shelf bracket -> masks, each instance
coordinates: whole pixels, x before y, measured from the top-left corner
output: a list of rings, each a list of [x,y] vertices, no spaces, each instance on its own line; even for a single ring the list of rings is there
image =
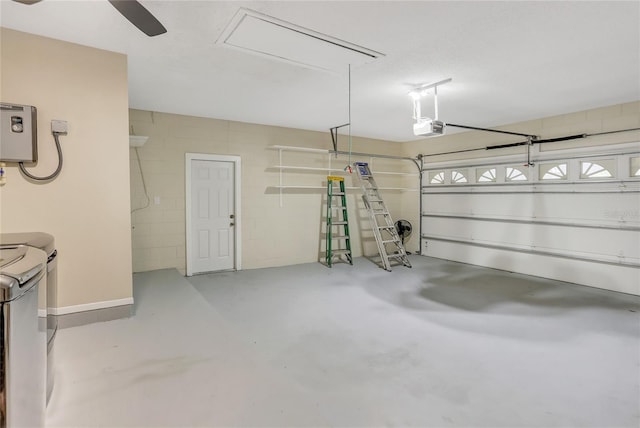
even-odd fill
[[[279,203],[279,207],[282,208],[283,206],[283,186],[282,157],[282,153],[283,149],[281,148],[278,150],[279,154]]]
[[[341,125],[331,128],[330,127],[330,131],[332,139],[333,148],[334,152],[338,151],[338,129],[351,125],[349,123]],[[337,157],[337,153],[336,152],[336,155]]]

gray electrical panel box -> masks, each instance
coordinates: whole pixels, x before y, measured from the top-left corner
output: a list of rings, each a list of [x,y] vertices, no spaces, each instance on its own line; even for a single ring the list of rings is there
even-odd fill
[[[4,103],[0,103],[0,161],[7,162],[26,162],[31,163],[37,161],[37,111],[36,107],[25,105],[20,105]]]

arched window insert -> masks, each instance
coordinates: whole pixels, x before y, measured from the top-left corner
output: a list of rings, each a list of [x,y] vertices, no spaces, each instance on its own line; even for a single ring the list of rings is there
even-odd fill
[[[630,176],[633,177],[640,177],[640,157],[630,158]]]
[[[608,160],[595,162],[591,161],[581,161],[581,173],[580,178],[583,179],[608,178],[612,178],[613,176],[611,170],[614,165],[606,165],[609,164],[613,164],[613,161]]]
[[[465,171],[452,170],[454,171],[451,171],[451,182],[455,184],[463,183],[467,183],[468,182]]]
[[[496,168],[487,168],[489,169],[477,170],[478,175],[479,173],[477,181],[480,183],[483,183],[496,182],[497,177],[496,172]]]
[[[445,179],[445,175],[443,170],[438,172],[432,173],[432,174],[430,178],[430,184],[444,184]]]
[[[550,167],[549,164],[541,165],[541,172],[544,171],[541,178],[543,180],[567,180],[567,163],[559,163],[557,164],[552,164]]]
[[[507,167],[506,170],[505,179],[507,182],[518,181],[528,181],[528,177],[524,171],[518,168],[512,167]]]

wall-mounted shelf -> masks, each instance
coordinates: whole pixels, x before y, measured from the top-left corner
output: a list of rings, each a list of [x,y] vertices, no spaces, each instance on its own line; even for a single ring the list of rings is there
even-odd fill
[[[277,185],[275,186],[267,186],[269,187],[279,189],[321,189],[326,190],[326,186],[316,186],[294,185]],[[418,189],[413,189],[397,187],[380,187],[379,190],[396,191],[418,191]],[[347,190],[361,190],[361,187],[346,187]]]
[[[394,191],[400,191],[417,192],[420,190],[418,189],[409,188],[401,187],[380,187],[377,189],[381,190]]]
[[[269,187],[277,189],[312,189],[327,190],[326,186],[315,186],[293,185],[284,185],[282,186],[269,186]],[[358,190],[361,188],[357,187],[346,187],[347,190]]]
[[[322,153],[327,154],[331,154],[329,150],[323,149],[308,148],[304,147],[288,146],[278,145],[274,145],[269,147],[270,149],[279,150],[290,151],[305,152]]]
[[[290,170],[313,171],[321,171],[335,173],[339,173],[346,174],[346,172],[342,169],[327,168],[309,167],[300,166],[280,165],[274,165],[269,168],[284,170]]]
[[[289,170],[312,171],[322,171],[341,174],[348,174],[342,169],[330,168],[308,167],[303,166],[281,165],[274,165],[269,167],[273,169]],[[420,174],[403,172],[379,171],[375,171],[375,175],[388,175],[407,176],[411,176],[418,177]]]
[[[273,145],[269,149],[278,151],[278,164],[270,166],[269,169],[277,170],[279,174],[279,180],[278,185],[268,187],[279,190],[280,198],[280,206],[283,207],[283,191],[290,189],[297,189],[301,190],[308,189],[327,189],[323,186],[303,185],[288,185],[284,183],[284,173],[288,171],[293,172],[301,172],[306,171],[311,172],[345,176],[350,175],[342,168],[337,168],[332,166],[332,161],[335,162],[334,156],[337,156],[330,150],[291,146]],[[283,161],[283,153],[292,152],[307,153],[310,155],[326,155],[326,167],[295,165],[285,164]],[[377,171],[372,168],[374,174],[378,175],[399,176],[408,176],[419,177],[419,173],[412,173],[400,171]],[[419,186],[415,188],[399,187],[380,187],[379,189],[383,191],[403,191],[416,192],[420,191]],[[370,164],[374,158],[384,156],[371,154]],[[359,190],[361,187],[347,187],[347,190]],[[397,160],[403,160],[401,157]]]
[[[417,177],[420,175],[416,173],[400,172],[380,171],[375,171],[375,174],[378,175],[393,175],[408,176],[412,176]]]

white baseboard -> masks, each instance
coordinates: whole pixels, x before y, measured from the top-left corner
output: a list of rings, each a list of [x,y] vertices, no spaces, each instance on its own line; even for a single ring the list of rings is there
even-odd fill
[[[82,312],[128,305],[134,305],[134,300],[132,296],[128,298],[120,299],[106,301],[96,302],[85,304],[76,305],[60,307],[56,308],[52,308],[52,315],[64,315],[74,313]]]

